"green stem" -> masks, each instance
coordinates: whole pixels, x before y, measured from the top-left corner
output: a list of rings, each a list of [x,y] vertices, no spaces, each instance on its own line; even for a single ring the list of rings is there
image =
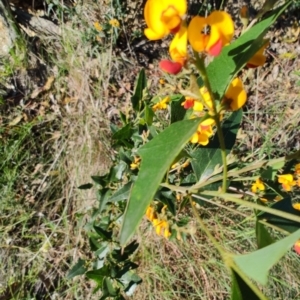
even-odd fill
[[[224,138],[222,129],[220,124],[219,115],[218,113],[215,117],[215,120],[217,128],[217,132],[220,145],[221,153],[223,164],[223,175],[222,188],[222,192],[224,192],[225,193],[227,189],[227,177],[228,169],[227,164],[226,151]]]
[[[205,191],[201,192],[202,195],[213,196],[221,198],[222,198],[226,201],[230,201],[247,207],[261,211],[263,211],[286,219],[300,223],[300,217],[293,214],[284,212],[276,209],[261,205],[247,201],[239,199],[240,198],[235,197],[231,194],[227,193],[222,193],[214,191]]]
[[[200,73],[206,87],[210,95],[212,101],[214,117],[213,117],[216,123],[218,137],[220,145],[222,161],[223,161],[223,173],[222,190],[225,194],[227,187],[227,174],[228,170],[227,168],[226,151],[224,138],[220,123],[220,114],[217,109],[216,102],[213,95],[210,84],[207,74],[206,69],[204,62],[204,59],[200,57],[198,53],[194,51],[194,56],[196,59],[195,64]]]

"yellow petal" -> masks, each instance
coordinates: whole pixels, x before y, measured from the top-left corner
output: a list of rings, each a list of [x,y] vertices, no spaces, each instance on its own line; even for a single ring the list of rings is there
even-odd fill
[[[207,24],[210,25],[211,29],[210,38],[206,46],[206,50],[213,46],[220,38],[223,46],[227,45],[232,39],[234,34],[234,24],[230,15],[227,13],[223,11],[213,11],[207,18]]]
[[[180,28],[179,32],[176,33],[170,45],[169,49],[170,55],[173,61],[178,62],[184,65],[187,58],[187,27],[183,25]]]
[[[231,110],[235,111],[242,107],[245,103],[247,99],[247,95],[243,87],[242,81],[238,78],[235,78],[230,84],[225,94],[226,99],[225,102],[228,102],[230,106]]]
[[[204,51],[207,43],[208,37],[202,33],[201,33],[204,28],[206,25],[206,18],[198,16],[197,16],[193,18],[189,24],[188,29],[188,38],[189,42],[194,50],[198,52],[200,52]]]

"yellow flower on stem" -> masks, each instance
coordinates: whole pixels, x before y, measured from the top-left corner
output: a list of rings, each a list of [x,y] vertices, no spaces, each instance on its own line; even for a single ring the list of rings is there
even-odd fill
[[[210,125],[204,125],[201,123],[198,127],[197,131],[193,135],[191,139],[190,140],[191,143],[197,143],[201,145],[205,146],[209,143],[209,139],[213,134],[212,126]],[[210,120],[209,118],[208,120]]]
[[[291,191],[292,189],[292,187],[296,185],[296,181],[294,179],[292,174],[285,174],[281,175],[277,175],[278,179],[278,182],[282,184],[282,188],[286,191]]]
[[[191,45],[194,50],[198,52],[206,52],[211,55],[215,56],[219,55],[223,47],[229,43],[233,37],[234,33],[234,24],[230,15],[223,11],[214,11],[207,17],[203,17],[197,16],[192,19],[189,25],[188,30],[188,38]]]
[[[225,98],[222,103],[229,105],[227,106],[233,111],[235,111],[241,108],[245,103],[247,99],[247,95],[245,90],[244,89],[242,81],[238,78],[235,78],[230,84],[225,94]]]
[[[156,217],[156,214],[153,207],[149,206],[146,211],[146,216],[148,220],[152,222]]]
[[[146,23],[147,27],[144,32],[146,36],[149,40],[156,40],[160,39],[164,37],[170,33],[175,33],[179,31],[182,20],[182,17],[186,14],[187,8],[187,0],[179,0],[175,1],[171,0],[147,0],[144,11],[144,16]]]
[[[140,157],[134,157],[134,161],[130,164],[130,169],[133,170],[137,169],[139,167],[141,159]]]
[[[159,65],[162,70],[168,73],[176,75],[180,72],[182,68],[185,64],[187,60],[187,28],[185,25],[181,25],[183,26],[180,26],[180,30],[176,33],[171,43],[170,44],[169,51],[172,61],[166,60],[162,60]]]
[[[263,191],[265,190],[265,186],[263,182],[259,177],[252,186],[251,189],[253,193],[257,193],[258,189],[259,191]]]
[[[267,40],[265,43],[253,57],[248,61],[247,66],[249,68],[255,68],[264,65],[266,61],[266,56],[264,55],[264,51],[269,44],[269,43]]]
[[[118,20],[116,19],[111,19],[109,22],[109,24],[113,27],[120,27],[120,24]]]
[[[160,101],[154,105],[152,107],[153,111],[159,110],[163,110],[167,108],[167,104],[170,102],[170,98],[171,97],[167,96]]]
[[[94,28],[98,31],[100,32],[103,31],[103,27],[101,26],[99,22],[94,22]]]

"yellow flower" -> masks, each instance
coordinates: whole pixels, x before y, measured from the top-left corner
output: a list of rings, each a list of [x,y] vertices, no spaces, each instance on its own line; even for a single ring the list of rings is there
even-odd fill
[[[264,52],[265,48],[269,45],[269,42],[267,40],[264,45],[258,50],[252,58],[248,61],[247,66],[247,67],[251,68],[255,68],[264,65],[264,64],[266,61],[266,55],[265,57]]]
[[[160,84],[163,85],[165,84],[165,80],[162,78],[160,78],[159,81]]]
[[[169,226],[168,222],[164,220],[156,219],[153,220],[153,225],[155,229],[157,235],[163,235],[165,230],[167,229],[168,231]]]
[[[178,62],[179,63],[183,66],[185,63],[187,59],[187,27],[183,25],[184,26],[180,26],[180,30],[176,33],[169,47],[169,52],[171,57],[174,62]]]
[[[171,74],[175,75],[179,73],[184,65],[185,65],[187,58],[187,30],[186,26],[182,25],[181,27],[180,25],[180,30],[176,33],[171,43],[170,42],[169,52],[172,59],[172,61],[168,60],[161,60],[159,64],[159,67],[164,71]]]
[[[190,140],[191,143],[198,143],[201,145],[205,146],[209,143],[209,139],[213,134],[212,126],[210,125],[204,125],[201,123],[198,127],[197,131],[193,135],[191,139]]]
[[[175,33],[179,31],[182,20],[182,17],[186,14],[187,8],[187,0],[179,0],[175,1],[171,0],[147,0],[144,11],[144,16],[146,23],[147,27],[144,32],[146,36],[149,40],[156,40],[160,39],[164,37],[170,33]]]
[[[247,99],[247,95],[245,90],[244,90],[242,81],[238,78],[235,78],[230,84],[225,94],[225,98],[223,102],[223,103],[228,104],[229,108],[233,111],[235,111],[241,108],[245,103]]]
[[[162,100],[154,105],[153,104],[152,110],[153,108],[153,111],[159,110],[163,110],[167,108],[167,104],[170,102],[170,98],[169,96],[165,96],[167,97],[163,98],[163,100]]]
[[[198,52],[202,52],[204,51],[213,56],[219,55],[223,47],[229,43],[233,37],[234,31],[234,24],[229,14],[225,12],[221,11],[213,11],[207,18],[203,17],[197,16],[192,19],[189,25],[188,30],[188,38],[191,45],[194,50]],[[205,30],[210,28],[210,33],[206,34]]]
[[[291,191],[293,186],[297,185],[296,184],[296,182],[293,178],[293,175],[291,174],[284,174],[282,175],[277,175],[278,177],[278,182],[282,184],[283,189],[286,191]]]
[[[293,204],[294,209],[299,210],[300,212],[300,203],[297,203]]]
[[[109,24],[113,27],[120,27],[120,24],[118,20],[116,19],[111,19],[109,22]]]
[[[134,157],[134,161],[130,164],[130,169],[133,170],[137,169],[139,167],[141,158],[139,157]]]
[[[103,27],[101,26],[99,22],[95,22],[94,25],[95,29],[98,31],[102,31],[103,29]]]
[[[146,216],[148,220],[152,222],[156,217],[156,214],[153,207],[149,206],[146,211]]]
[[[295,173],[294,171],[295,175],[300,176],[300,163],[299,163],[295,165]]]
[[[263,182],[259,177],[252,186],[251,189],[253,193],[257,193],[258,189],[259,191],[263,191],[265,190],[265,186]]]

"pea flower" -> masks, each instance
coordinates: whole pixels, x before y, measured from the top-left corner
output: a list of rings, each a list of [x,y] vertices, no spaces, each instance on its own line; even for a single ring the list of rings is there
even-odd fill
[[[180,30],[176,33],[169,47],[169,51],[172,61],[166,60],[162,60],[159,65],[162,70],[168,73],[176,75],[180,72],[182,68],[185,64],[187,59],[187,27],[183,25],[181,27],[180,25]]]
[[[257,193],[258,189],[259,191],[263,191],[265,190],[265,186],[263,182],[259,177],[252,186],[251,189],[253,193]]]
[[[162,100],[157,103],[152,107],[153,111],[159,110],[163,110],[167,108],[167,104],[170,102],[170,98],[171,97],[167,96],[166,97],[162,99]]]
[[[144,16],[146,23],[147,27],[144,32],[146,36],[149,40],[156,40],[160,39],[164,37],[170,33],[175,33],[179,31],[182,20],[182,17],[186,14],[187,8],[187,0],[179,0],[175,1],[171,0],[147,0],[144,11]]]
[[[190,138],[190,142],[195,144],[197,143],[201,145],[205,146],[209,143],[209,139],[213,134],[212,126],[210,125],[204,125],[201,123],[198,127],[197,131],[193,135],[191,139]],[[213,119],[209,119],[207,120],[211,120]]]
[[[267,40],[266,42],[252,58],[248,61],[247,66],[249,68],[255,68],[264,65],[264,64],[266,61],[266,55],[265,57],[264,52],[265,48],[269,45],[269,42]]]
[[[130,169],[133,170],[138,169],[140,164],[141,158],[139,157],[134,157],[134,159],[132,163],[130,165]]]
[[[233,111],[235,111],[242,107],[245,103],[247,99],[247,95],[245,90],[244,90],[242,81],[238,78],[235,78],[230,84],[225,94],[225,98],[222,103],[228,104],[229,108]]]
[[[94,22],[94,28],[98,31],[100,32],[103,31],[103,28],[98,21],[96,22]]]
[[[113,27],[117,27],[115,28],[120,27],[120,24],[118,20],[116,19],[111,19],[109,22],[109,24]]]
[[[292,189],[292,187],[296,185],[296,181],[294,179],[292,174],[285,174],[281,175],[277,175],[278,179],[278,182],[282,184],[282,188],[286,191],[291,191]]]
[[[229,43],[233,37],[234,33],[234,24],[231,17],[228,13],[221,11],[214,11],[207,17],[203,17],[197,16],[192,19],[189,25],[188,30],[188,39],[193,49],[198,52],[206,52],[212,56],[216,56],[219,55],[223,47]],[[209,33],[205,32],[208,28]]]
[[[146,216],[148,220],[152,222],[156,217],[156,214],[153,207],[149,206],[146,211]]]
[[[295,165],[295,175],[300,176],[300,163],[299,163]]]

